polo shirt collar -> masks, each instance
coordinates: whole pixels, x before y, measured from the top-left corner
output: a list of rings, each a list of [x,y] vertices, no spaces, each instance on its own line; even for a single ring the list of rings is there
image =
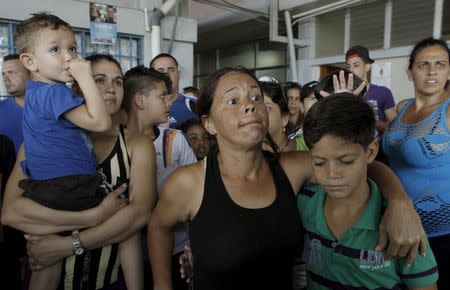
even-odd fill
[[[370,191],[370,196],[365,209],[363,213],[354,225],[353,228],[378,231],[379,227],[379,224],[383,208],[384,201],[381,195],[378,187],[374,181],[368,178],[368,182]]]

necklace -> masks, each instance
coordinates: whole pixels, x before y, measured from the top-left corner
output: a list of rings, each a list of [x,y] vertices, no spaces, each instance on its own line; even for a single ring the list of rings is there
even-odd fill
[[[284,145],[285,146],[280,149],[279,148],[279,152],[283,152],[289,144],[289,139],[287,139],[286,142],[286,144]]]

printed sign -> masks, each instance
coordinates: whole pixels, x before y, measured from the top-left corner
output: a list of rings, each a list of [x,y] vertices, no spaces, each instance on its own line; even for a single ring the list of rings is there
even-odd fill
[[[112,45],[116,43],[117,39],[117,10],[116,6],[106,5],[107,4],[90,3],[90,26],[91,44],[97,44]]]

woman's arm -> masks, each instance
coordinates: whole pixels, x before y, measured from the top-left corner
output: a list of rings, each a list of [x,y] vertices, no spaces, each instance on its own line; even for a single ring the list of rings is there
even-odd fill
[[[130,197],[130,201],[128,205],[120,210],[102,224],[85,230],[80,233],[80,238],[87,249],[92,249],[120,242],[129,237],[148,223],[152,209],[155,203],[157,195],[156,184],[156,171],[155,150],[153,145],[148,139],[141,135],[139,135],[127,141],[131,149],[130,155],[131,161],[129,191]]]
[[[390,258],[395,256],[406,257],[406,263],[411,264],[414,260],[419,249],[422,255],[425,253],[426,239],[425,233],[422,227],[420,219],[398,178],[389,167],[379,162],[375,161],[368,166],[368,177],[372,178],[378,185],[388,204],[380,224],[380,238],[377,246],[377,250],[384,250],[387,246],[387,253],[386,258]],[[280,154],[280,162],[284,170],[290,181],[295,193],[297,193],[305,182],[315,183],[312,171],[311,157],[309,152],[301,151],[294,151]]]
[[[23,192],[18,186],[19,181],[27,178],[22,171],[20,161],[24,159],[24,154],[23,147],[20,148],[16,163],[8,181],[5,191],[4,200],[1,217],[1,223],[15,228],[24,232],[41,235],[66,231],[88,227],[96,225],[102,222],[126,204],[126,202],[119,197],[126,188],[120,188],[106,198],[98,207],[80,212],[76,212],[53,210],[22,196]]]
[[[129,190],[130,198],[130,203],[100,225],[86,229],[80,233],[80,238],[85,248],[90,249],[98,248],[107,245],[120,242],[129,237],[145,225],[149,221],[150,214],[156,199],[156,176],[155,153],[153,144],[146,138],[142,136],[132,138],[127,143],[131,149],[130,154],[131,161]],[[27,246],[32,266],[32,270],[38,270],[53,264],[72,254],[72,241],[70,236],[68,237],[51,235],[47,236],[26,236],[29,242]]]
[[[190,166],[177,169],[170,175],[166,182],[154,211],[151,217],[148,228],[147,242],[152,269],[154,288],[156,290],[165,290],[172,289],[171,278],[171,260],[173,244],[173,227],[178,223],[188,221],[191,215],[193,200],[193,194],[196,190],[192,188],[192,184],[199,184],[203,182],[197,181],[193,178],[196,169],[198,169],[198,163]]]
[[[380,230],[380,237],[376,249],[381,250],[386,248],[386,258],[388,259],[397,256],[403,257],[407,256],[406,261],[407,264],[412,264],[420,248],[420,254],[424,255],[426,248],[426,237],[420,218],[407,194],[398,178],[390,168],[380,162],[374,161],[368,167],[368,176],[374,180],[378,185],[384,198],[388,201],[387,207],[379,226]]]

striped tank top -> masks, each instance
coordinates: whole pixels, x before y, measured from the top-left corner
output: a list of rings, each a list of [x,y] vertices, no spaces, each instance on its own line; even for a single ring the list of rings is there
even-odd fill
[[[79,256],[71,256],[66,259],[62,269],[63,273],[59,289],[70,290],[92,290],[105,288],[118,281],[120,266],[118,256],[118,244],[115,244],[88,251]],[[130,159],[127,150],[125,140],[124,128],[121,126],[119,135],[113,149],[109,155],[102,163],[98,165],[98,171],[104,175],[111,189],[115,189],[125,182],[129,182],[130,172]]]

